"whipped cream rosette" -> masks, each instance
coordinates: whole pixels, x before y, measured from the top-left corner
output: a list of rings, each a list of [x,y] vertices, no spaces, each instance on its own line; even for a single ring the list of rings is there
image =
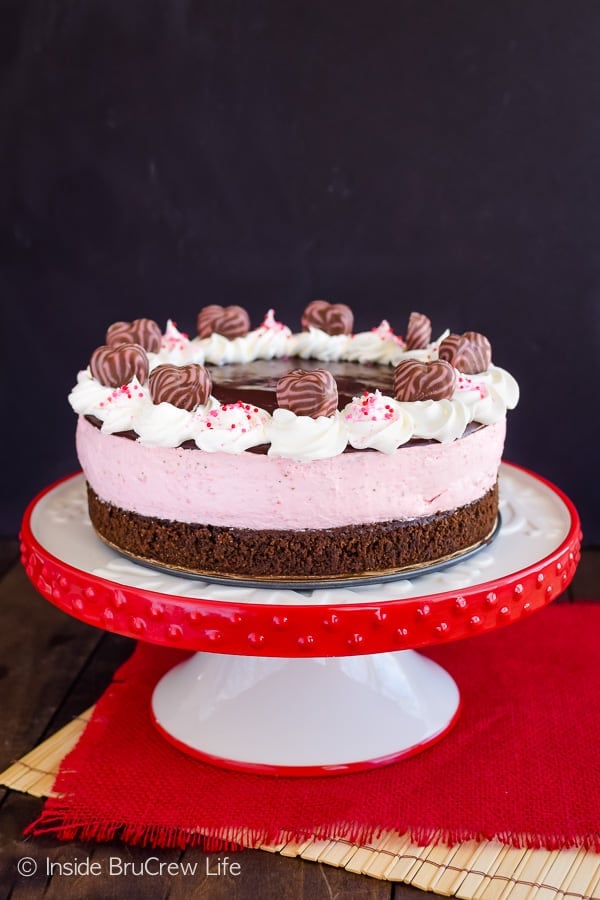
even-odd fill
[[[181,409],[167,402],[162,402],[158,404],[148,404],[144,406],[137,417],[135,429],[142,444],[149,447],[177,447],[189,440],[194,439],[195,429],[195,423],[194,414],[185,409]]]
[[[77,383],[69,395],[68,399],[74,411],[80,415],[93,417],[101,421],[101,431],[110,434],[132,430],[137,431],[136,425],[142,411],[150,402],[147,386],[142,386],[136,376],[127,384],[118,388],[102,385],[87,369],[80,372],[77,377]]]
[[[360,332],[354,335],[352,339],[345,348],[344,358],[349,361],[354,361],[364,364],[395,365],[402,359],[406,349],[402,339],[394,334],[393,330],[387,320],[383,320],[378,327],[366,332]]]
[[[331,417],[321,416],[314,418],[307,416],[299,416],[288,409],[275,409],[268,431],[269,446],[268,455],[274,457],[285,457],[302,461],[320,460],[336,456],[343,453],[348,441],[343,415],[338,412]]]
[[[249,358],[269,360],[282,357],[289,354],[291,331],[287,326],[276,320],[274,309],[269,309],[260,327],[248,333],[246,337]]]
[[[473,375],[466,375],[457,371],[457,385],[454,397],[465,405],[469,411],[469,421],[488,425],[499,421],[504,418],[508,409],[512,409],[517,405],[519,398],[519,388],[515,379],[506,370],[492,365],[487,371]]]
[[[222,404],[216,403],[207,409],[198,409],[193,416],[193,438],[198,448],[207,452],[240,453],[248,449],[265,443],[268,439],[268,428],[269,416],[265,411],[251,405],[239,401],[233,404]]]
[[[338,361],[346,359],[346,354],[352,341],[352,337],[344,334],[330,335],[318,328],[312,326],[306,331],[292,336],[289,345],[289,355],[298,357],[302,359],[313,359],[325,362]]]
[[[349,444],[359,450],[370,448],[385,453],[392,453],[399,447],[407,442],[413,437],[415,427],[412,417],[397,401],[390,397],[383,396],[380,391],[370,392],[365,391],[362,396],[354,398],[352,402],[346,406],[342,413],[347,431]]]
[[[443,443],[451,442],[462,436],[470,419],[468,409],[462,402],[450,398],[437,401],[431,400],[408,402],[398,402],[401,409],[412,419],[414,426],[413,437],[425,440],[433,440]]]
[[[193,362],[203,363],[203,359],[198,358],[198,351],[186,333],[180,331],[170,318],[166,324],[165,332],[162,336],[160,349],[156,354],[149,353],[150,370],[159,365],[168,363],[176,365],[183,365]]]

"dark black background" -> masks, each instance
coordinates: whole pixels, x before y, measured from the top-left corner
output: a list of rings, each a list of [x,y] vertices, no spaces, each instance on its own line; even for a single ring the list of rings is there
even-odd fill
[[[24,505],[44,485],[77,467],[73,446],[74,416],[65,400],[69,389],[112,320],[148,316],[193,330],[197,310],[208,303],[247,305],[256,326],[269,306],[295,330],[306,302],[317,297],[353,306],[357,328],[370,328],[386,316],[401,334],[412,308],[431,315],[435,335],[444,329],[481,331],[492,339],[495,363],[509,369],[521,383],[522,403],[510,417],[506,456],[557,482],[581,508],[587,544],[600,542],[597,434],[600,326],[600,6],[598,2],[427,2],[250,2],[174,0],[0,0],[0,301],[2,305],[2,534],[15,535]]]

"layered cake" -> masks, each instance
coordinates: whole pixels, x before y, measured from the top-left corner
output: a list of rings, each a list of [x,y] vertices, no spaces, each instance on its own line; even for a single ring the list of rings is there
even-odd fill
[[[346,305],[314,300],[303,313],[300,330],[293,332],[269,311],[259,327],[252,329],[247,312],[239,306],[206,306],[197,317],[197,336],[190,338],[169,321],[164,331],[149,318],[112,324],[68,398],[78,417],[77,452],[87,483],[90,520],[99,536],[112,546],[136,559],[202,575],[246,579],[303,580],[385,575],[451,558],[490,539],[498,516],[498,471],[504,446],[506,414],[518,401],[518,385],[509,373],[493,364],[490,342],[478,332],[442,333],[433,341],[431,323],[424,314],[411,313],[402,338],[386,321],[369,331],[354,333],[352,312]]]

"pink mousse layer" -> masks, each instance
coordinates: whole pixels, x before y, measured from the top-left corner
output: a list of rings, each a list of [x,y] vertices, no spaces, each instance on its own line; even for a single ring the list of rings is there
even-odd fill
[[[210,453],[194,449],[150,448],[123,437],[104,434],[80,417],[77,430],[77,453],[86,478],[97,495],[115,506],[160,519],[262,529],[322,528],[399,519],[411,519],[453,509],[478,499],[495,485],[504,444],[505,420],[479,429],[449,444],[433,443],[403,447],[389,455],[377,451],[349,452],[330,459],[304,462],[245,452],[240,454]]]

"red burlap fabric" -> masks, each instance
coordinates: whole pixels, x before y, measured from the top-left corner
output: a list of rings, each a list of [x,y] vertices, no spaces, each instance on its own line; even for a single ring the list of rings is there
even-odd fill
[[[35,834],[51,832],[64,839],[113,839],[156,846],[204,845],[207,849],[314,835],[364,842],[384,828],[410,833],[419,842],[430,842],[437,833],[447,842],[495,837],[511,844],[558,848],[578,844],[600,850],[600,604],[557,604],[516,625],[474,638],[430,649],[427,653],[451,672],[461,689],[463,708],[458,724],[447,737],[420,755],[371,772],[322,778],[285,778],[239,774],[200,763],[173,748],[155,732],[148,714],[151,691],[161,674],[183,657],[180,653],[153,646],[140,646],[101,699],[79,744],[64,762],[55,787],[65,796],[48,800],[39,820],[28,829]],[[292,702],[282,715],[294,715]]]

